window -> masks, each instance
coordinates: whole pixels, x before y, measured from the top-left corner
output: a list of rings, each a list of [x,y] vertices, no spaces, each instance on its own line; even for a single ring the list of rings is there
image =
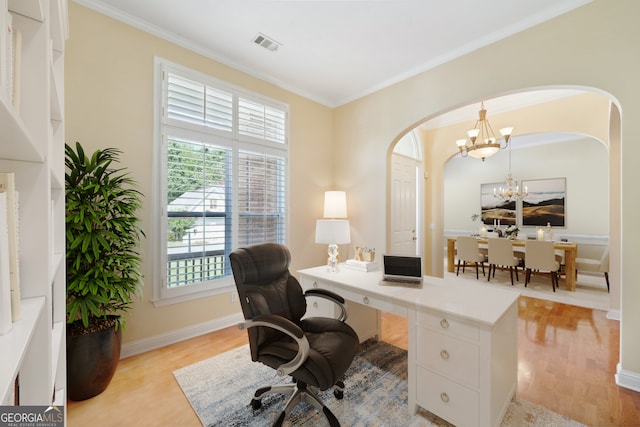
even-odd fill
[[[158,128],[157,147],[156,192],[159,196],[157,227],[160,249],[157,258],[159,268],[153,269],[162,276],[156,282],[154,299],[158,302],[180,300],[228,290],[232,283],[228,255],[235,248],[263,242],[286,243],[286,206],[288,159],[288,107],[284,105],[162,60],[157,60],[156,80],[158,88],[157,117]]]

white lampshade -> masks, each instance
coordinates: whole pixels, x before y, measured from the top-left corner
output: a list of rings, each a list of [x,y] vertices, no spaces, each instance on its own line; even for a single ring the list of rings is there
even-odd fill
[[[345,191],[326,191],[324,201],[324,218],[348,218],[347,212],[346,195]]]
[[[350,243],[350,229],[348,220],[326,219],[328,220],[317,220],[316,225],[316,238],[315,242],[319,244],[343,244]]]

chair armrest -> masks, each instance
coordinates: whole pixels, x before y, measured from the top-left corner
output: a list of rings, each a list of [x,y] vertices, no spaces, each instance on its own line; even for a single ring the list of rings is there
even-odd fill
[[[347,306],[343,297],[336,293],[325,289],[314,288],[309,290],[305,291],[304,296],[307,297],[318,297],[326,299],[331,301],[337,305],[341,309],[341,313],[338,319],[343,322],[347,320],[348,314]]]
[[[308,356],[309,350],[309,343],[301,328],[288,319],[284,317],[272,314],[255,316],[253,319],[247,320],[237,326],[242,330],[257,326],[268,327],[279,331],[289,336],[296,341],[298,347],[298,351],[295,357],[290,361],[278,367],[277,372],[278,376],[285,376],[298,369],[304,363]]]

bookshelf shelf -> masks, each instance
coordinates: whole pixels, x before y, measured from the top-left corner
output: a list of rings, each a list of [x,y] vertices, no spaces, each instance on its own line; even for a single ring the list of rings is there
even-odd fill
[[[67,0],[0,0],[0,28],[7,28],[0,32],[0,111],[0,172],[14,172],[16,191],[19,195],[18,212],[19,281],[21,318],[11,323],[11,330],[0,338],[0,405],[51,405],[54,401],[61,406],[65,403],[66,370],[65,283],[64,154],[64,48],[68,33]],[[15,387],[16,381],[19,386],[17,394]]]
[[[8,334],[0,336],[0,348],[2,348],[2,364],[0,364],[0,383],[2,387],[0,390],[0,402],[7,404],[7,399],[12,391],[14,381],[22,364],[24,356],[29,348],[34,333],[35,327],[44,309],[45,301],[44,297],[27,299],[22,300],[22,319],[13,323],[13,328]]]
[[[8,7],[11,12],[19,14],[37,21],[42,23],[44,20],[44,11],[43,4],[41,0],[8,0]]]
[[[37,149],[29,131],[11,105],[7,105],[6,101],[0,97],[0,123],[2,123],[2,140],[11,141],[16,141],[14,145],[8,144],[0,144],[0,159],[6,159],[33,162],[44,162],[44,155]]]

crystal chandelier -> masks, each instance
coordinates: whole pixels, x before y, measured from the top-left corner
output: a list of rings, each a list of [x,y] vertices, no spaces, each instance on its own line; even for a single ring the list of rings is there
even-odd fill
[[[528,195],[528,190],[526,186],[524,187],[523,192],[519,192],[519,187],[514,181],[511,171],[511,145],[509,148],[509,170],[508,174],[506,178],[506,187],[500,187],[498,191],[495,187],[494,190],[494,197],[507,201],[514,201],[519,200]]]
[[[479,119],[477,120],[473,129],[467,131],[468,139],[457,139],[456,144],[463,158],[469,156],[483,160],[495,154],[501,149],[507,148],[513,128],[507,127],[500,129],[500,133],[504,139],[498,140],[486,116],[487,111],[482,101],[479,113]]]

